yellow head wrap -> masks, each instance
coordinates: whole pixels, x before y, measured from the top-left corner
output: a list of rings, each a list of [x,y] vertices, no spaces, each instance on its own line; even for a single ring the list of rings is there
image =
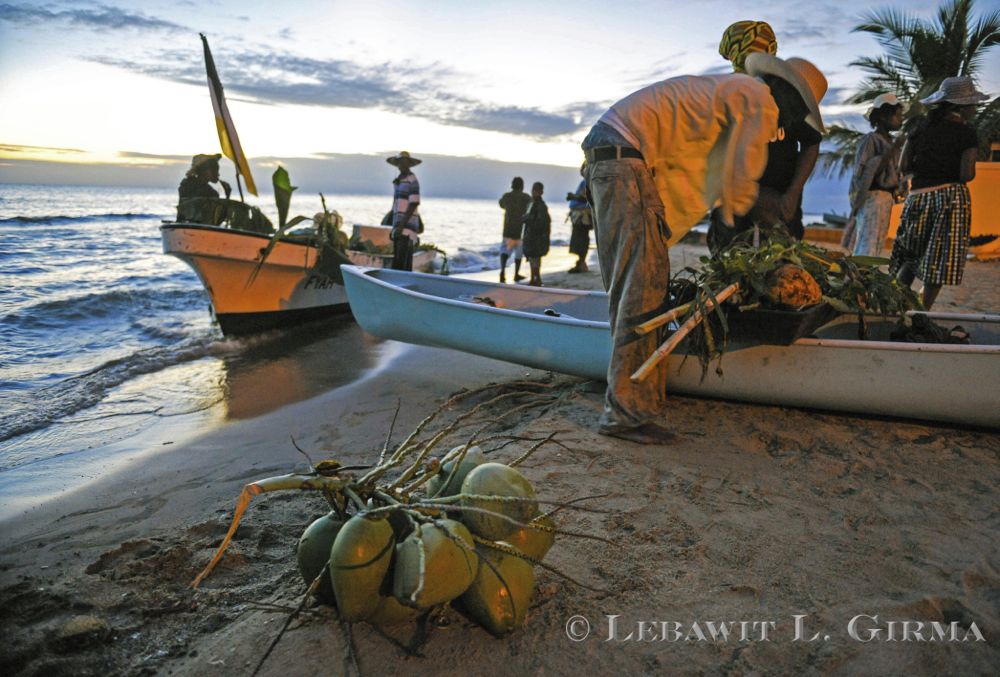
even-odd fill
[[[768,23],[761,21],[748,21],[737,21],[726,29],[720,42],[719,51],[724,58],[731,61],[735,72],[744,72],[744,62],[747,55],[753,52],[762,52],[772,55],[776,54],[777,48],[776,37],[772,28]]]

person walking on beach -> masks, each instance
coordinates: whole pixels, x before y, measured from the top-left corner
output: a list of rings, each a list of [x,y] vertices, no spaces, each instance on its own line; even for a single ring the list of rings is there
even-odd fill
[[[540,182],[535,182],[532,187],[531,200],[524,218],[524,232],[523,249],[530,266],[531,274],[529,285],[538,287],[542,286],[540,272],[541,258],[548,254],[550,246],[550,236],[551,220],[547,206],[543,199],[544,185]]]
[[[759,52],[746,58],[747,75],[739,74],[674,77],[648,86],[615,103],[596,123],[582,144],[587,160],[586,178],[592,201],[602,279],[609,296],[609,313],[613,344],[599,433],[648,444],[672,442],[673,434],[658,422],[666,409],[666,369],[660,369],[640,384],[631,383],[630,376],[657,347],[656,332],[639,337],[633,327],[664,311],[670,275],[668,248],[672,228],[685,233],[718,201],[724,225],[732,227],[736,216],[747,213],[756,203],[758,180],[765,168],[769,141],[776,136],[780,124],[796,124],[808,118],[821,130],[822,126],[818,102],[826,88],[825,78],[813,64],[801,59],[782,60]]]
[[[499,201],[499,205],[504,210],[503,241],[500,262],[501,269],[499,279],[501,283],[506,283],[506,266],[510,256],[514,255],[514,279],[516,283],[526,278],[519,273],[523,257],[522,245],[523,222],[531,197],[524,192],[524,180],[520,177],[514,177],[511,183],[511,190],[503,195]]]
[[[899,170],[899,153],[906,136],[900,133],[894,140],[891,134],[902,127],[903,105],[893,93],[885,93],[875,98],[866,116],[874,130],[862,137],[856,155],[850,188],[851,212],[854,221],[853,234],[845,233],[844,240],[853,240],[853,255],[876,256],[880,254],[887,235],[892,207],[901,188],[902,180]],[[851,242],[842,242],[846,246],[851,246]]]
[[[768,148],[768,162],[760,182],[760,189],[754,209],[748,215],[737,218],[734,229],[725,228],[721,214],[716,209],[712,212],[707,240],[710,251],[716,255],[728,246],[737,235],[752,230],[756,224],[766,237],[772,227],[780,225],[797,241],[804,237],[803,211],[801,207],[803,189],[817,162],[823,130],[808,119],[795,122],[785,121],[781,124],[777,135]],[[724,33],[719,49],[721,55],[732,62],[734,71],[738,73],[746,72],[747,59],[754,53],[773,57],[777,51],[777,42],[772,28],[764,21],[739,21],[729,26]],[[817,101],[821,100],[826,88],[824,79],[823,91],[818,93]]]
[[[411,170],[415,166],[421,164],[422,160],[412,157],[408,151],[401,151],[398,155],[387,158],[388,163],[398,168],[399,174],[394,180],[393,213],[391,237],[393,244],[393,257],[392,268],[398,270],[412,271],[412,264],[414,248],[419,242],[419,235],[422,230],[418,209],[420,202],[420,192],[418,180]]]
[[[589,270],[586,260],[589,251],[590,241],[590,231],[593,225],[591,208],[587,198],[587,192],[586,179],[580,182],[575,192],[569,192],[566,197],[569,209],[569,216],[572,228],[569,249],[570,253],[577,256],[577,263],[567,272],[572,273],[583,273]],[[582,176],[585,171],[585,165],[580,170]]]
[[[977,112],[977,105],[990,97],[978,91],[969,76],[945,78],[935,93],[920,102],[932,106],[904,144],[900,166],[902,172],[913,176],[891,255],[890,273],[908,287],[918,277],[924,284],[922,299],[925,310],[931,308],[943,285],[960,285],[963,276],[971,226],[971,203],[967,183],[975,178],[978,141],[976,132],[970,124]]]

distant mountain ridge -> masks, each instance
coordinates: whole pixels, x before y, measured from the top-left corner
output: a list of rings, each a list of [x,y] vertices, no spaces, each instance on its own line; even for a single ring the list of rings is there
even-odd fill
[[[497,199],[508,190],[513,176],[521,176],[529,187],[536,180],[545,184],[550,201],[560,201],[567,191],[575,188],[580,179],[578,168],[544,164],[506,162],[482,158],[422,154],[413,152],[424,161],[416,170],[425,196],[477,199]],[[279,163],[289,171],[293,183],[303,191],[333,194],[379,194],[389,191],[396,170],[385,162],[386,153],[376,155],[326,153],[316,157],[276,158],[270,156],[251,160],[251,167],[258,184],[264,192],[269,192],[269,176]],[[0,183],[26,184],[103,185],[146,187],[177,186],[187,168],[187,163],[174,157],[150,158],[144,163],[108,163],[96,164],[7,159],[0,161]],[[831,179],[823,177],[818,170],[805,188],[804,208],[807,213],[842,212],[847,210],[847,179]],[[223,162],[222,178],[235,186],[231,163]]]

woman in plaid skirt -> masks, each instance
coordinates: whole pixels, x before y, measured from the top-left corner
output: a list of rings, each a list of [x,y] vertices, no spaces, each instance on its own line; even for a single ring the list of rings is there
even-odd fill
[[[931,106],[926,117],[909,137],[904,147],[900,164],[902,173],[913,173],[912,187],[906,201],[891,256],[890,270],[903,284],[910,285],[916,277],[924,282],[922,305],[929,310],[943,285],[957,285],[961,283],[968,247],[971,222],[971,203],[966,183],[974,178],[978,141],[976,132],[969,124],[976,114],[977,104],[989,98],[976,90],[971,77],[947,77],[935,93],[921,102]]]

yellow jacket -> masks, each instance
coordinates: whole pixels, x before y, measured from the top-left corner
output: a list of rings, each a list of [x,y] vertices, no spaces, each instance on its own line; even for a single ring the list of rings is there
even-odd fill
[[[665,217],[672,232],[671,245],[703,218],[709,209],[718,204],[727,223],[733,224],[733,215],[745,215],[755,203],[758,190],[757,180],[762,176],[767,160],[767,144],[777,136],[778,109],[766,85],[745,74],[674,77],[648,86],[615,103],[600,120],[615,128],[641,151],[652,174],[665,208]]]

